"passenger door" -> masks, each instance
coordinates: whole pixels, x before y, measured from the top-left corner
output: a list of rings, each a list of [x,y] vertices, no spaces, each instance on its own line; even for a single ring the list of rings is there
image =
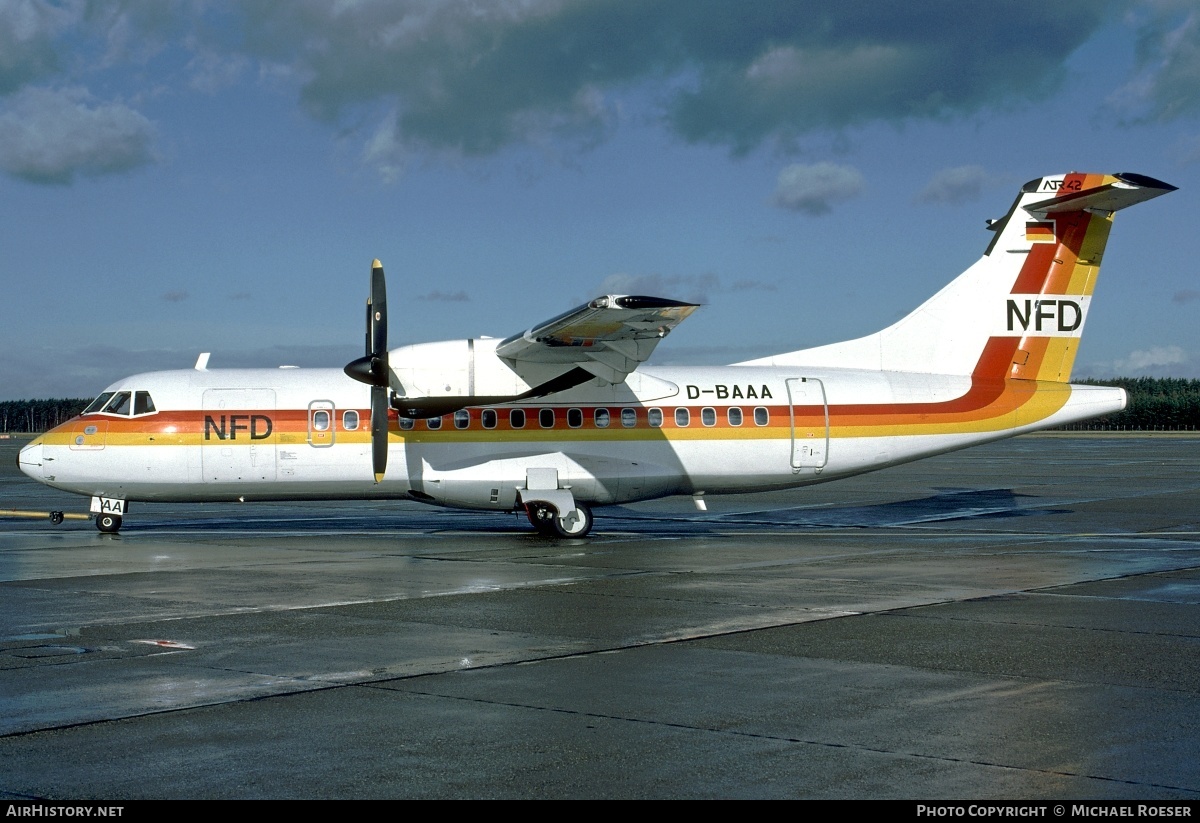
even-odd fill
[[[791,378],[786,381],[789,397],[789,408],[791,423],[792,448],[791,465],[794,469],[814,468],[819,469],[826,465],[829,439],[828,407],[822,381],[812,378]]]

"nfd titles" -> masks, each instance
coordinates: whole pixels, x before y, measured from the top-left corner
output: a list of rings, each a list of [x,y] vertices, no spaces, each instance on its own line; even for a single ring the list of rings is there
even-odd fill
[[[261,414],[235,414],[233,415],[220,415],[219,422],[210,415],[205,415],[204,440],[210,440],[214,436],[219,440],[238,440],[238,432],[246,432],[251,440],[262,440],[271,436],[273,429],[273,423],[269,416]]]

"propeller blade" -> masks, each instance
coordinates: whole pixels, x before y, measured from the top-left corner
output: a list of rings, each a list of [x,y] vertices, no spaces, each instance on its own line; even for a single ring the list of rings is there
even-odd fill
[[[390,372],[387,345],[386,284],[382,265],[378,259],[372,262],[371,282],[371,293],[367,303],[366,342],[366,353],[345,366],[343,371],[350,377],[371,386],[371,419],[372,463],[375,483],[381,482],[386,469],[388,444],[388,422],[390,399]]]
[[[375,483],[381,482],[386,470],[388,446],[388,388],[379,386],[371,386],[371,425],[372,447],[372,463]]]
[[[369,345],[368,354],[377,358],[386,358],[387,350],[387,324],[386,287],[383,267],[379,260],[375,259],[372,264],[371,283],[369,338]],[[387,377],[385,368],[383,378]]]
[[[354,379],[369,385],[387,387],[389,383],[389,370],[387,344],[387,325],[386,290],[384,272],[380,261],[376,259],[372,263],[371,282],[371,294],[367,302],[366,351],[364,357],[356,359],[344,367],[345,373]]]
[[[370,296],[366,302],[365,342],[365,357],[370,358],[372,351],[373,323],[373,317],[372,300]]]
[[[372,460],[375,483],[382,482],[386,468],[388,444],[389,371],[387,335],[386,282],[381,262],[377,258],[372,262],[371,283],[371,323],[369,327],[372,384],[371,397],[372,441]]]

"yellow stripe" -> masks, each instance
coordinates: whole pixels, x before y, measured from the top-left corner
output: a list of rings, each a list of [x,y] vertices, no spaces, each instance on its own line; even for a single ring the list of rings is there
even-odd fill
[[[1100,264],[1112,226],[1112,216],[1106,218],[1099,215],[1092,215],[1090,222],[1083,241],[1075,268],[1070,278],[1066,293],[1072,295],[1093,295]]]

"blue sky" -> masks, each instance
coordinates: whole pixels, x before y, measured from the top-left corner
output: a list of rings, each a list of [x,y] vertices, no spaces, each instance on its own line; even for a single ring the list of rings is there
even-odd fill
[[[523,2],[109,2],[4,0],[0,19],[0,399],[94,395],[115,379],[144,370],[190,367],[202,350],[221,366],[338,366],[359,355],[370,260],[380,257],[389,275],[390,344],[514,333],[603,292],[648,293],[706,304],[657,349],[654,363],[725,363],[859,336],[894,322],[978,258],[990,238],[983,221],[1002,215],[1025,180],[1064,171],[1137,172],[1180,186],[1180,191],[1118,215],[1075,373],[1200,377],[1200,281],[1192,248],[1200,189],[1200,13],[1192,2],[1011,2],[981,6],[958,2],[879,3],[530,0]]]

